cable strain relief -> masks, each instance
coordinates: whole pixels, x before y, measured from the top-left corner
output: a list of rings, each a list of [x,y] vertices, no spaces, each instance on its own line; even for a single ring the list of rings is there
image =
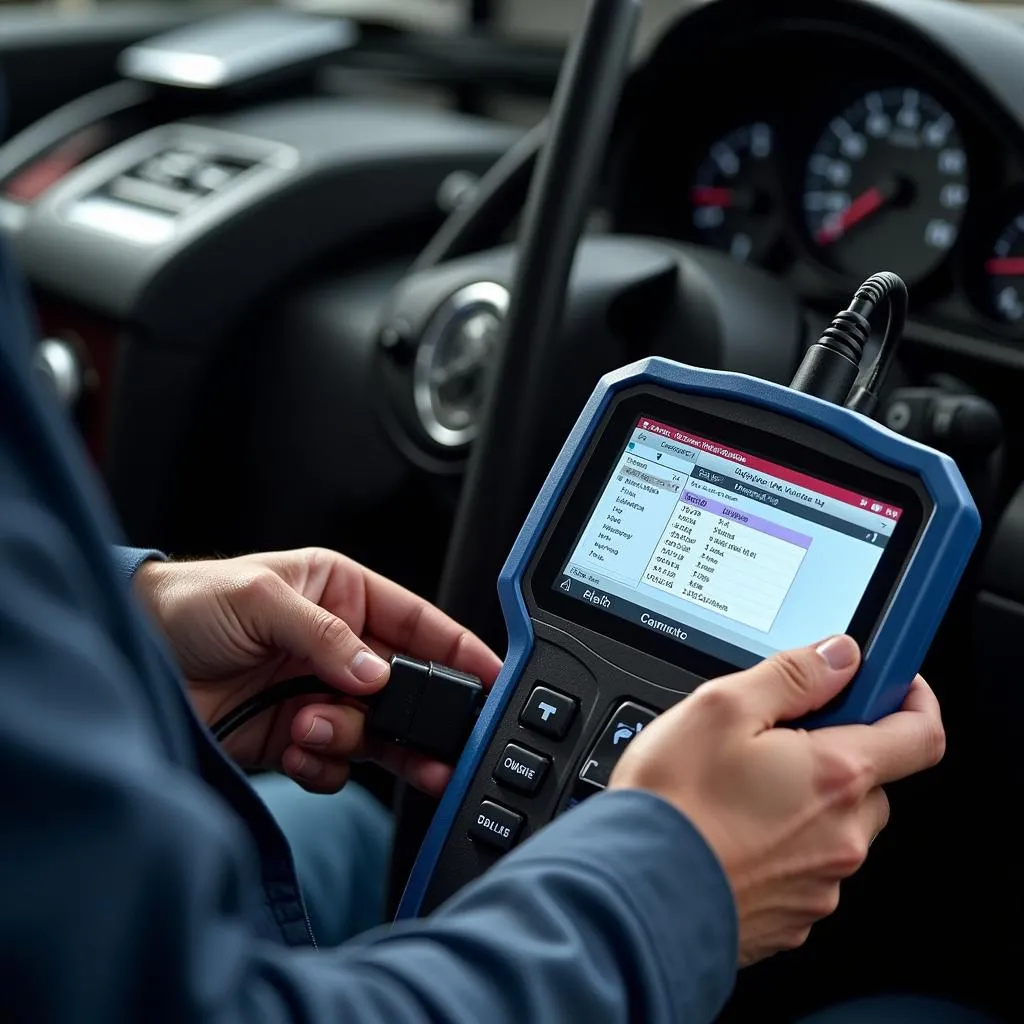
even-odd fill
[[[861,314],[865,317],[870,317],[876,307],[898,289],[906,289],[902,279],[892,272],[882,271],[871,276],[858,288],[849,306],[849,311]]]
[[[870,324],[864,316],[852,309],[848,309],[838,313],[830,325],[822,334],[817,344],[830,349],[845,357],[855,364],[859,365],[870,334]]]

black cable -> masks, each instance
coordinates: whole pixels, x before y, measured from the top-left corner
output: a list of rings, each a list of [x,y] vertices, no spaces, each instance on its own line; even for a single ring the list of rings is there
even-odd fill
[[[340,694],[338,690],[329,686],[315,677],[302,677],[287,680],[274,685],[242,703],[224,715],[211,726],[211,731],[215,739],[221,742],[255,717],[277,705],[298,696],[320,693]]]
[[[473,727],[486,695],[481,681],[475,677],[433,662],[425,662],[402,655],[391,657],[389,680],[382,689],[358,700],[367,708],[365,726],[368,732],[450,764],[457,761]],[[214,738],[221,742],[258,715],[294,697],[317,694],[340,696],[342,692],[312,675],[283,681],[246,700],[216,721],[210,728]]]
[[[841,311],[807,352],[789,387],[868,415],[873,411],[881,388],[891,368],[906,321],[908,306],[907,287],[900,277],[890,272],[880,272],[867,279],[858,289],[846,310]],[[870,318],[883,301],[887,303],[889,316],[878,353],[862,385],[855,384],[861,370],[860,363],[870,335]]]
[[[850,306],[850,310],[859,312],[867,320],[881,301],[886,300],[888,307],[888,316],[886,328],[877,354],[865,384],[856,386],[846,400],[846,407],[870,416],[877,403],[881,390],[891,368],[905,327],[909,302],[908,290],[903,280],[892,272],[881,272],[869,278],[858,290]]]

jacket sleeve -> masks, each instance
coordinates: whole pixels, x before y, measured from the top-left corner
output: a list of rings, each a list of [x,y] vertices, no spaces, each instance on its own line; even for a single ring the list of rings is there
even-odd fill
[[[131,579],[143,563],[150,560],[166,561],[166,557],[163,553],[154,549],[145,549],[120,546],[113,546],[112,552],[116,566],[120,574],[127,579]]]
[[[0,1017],[44,1024],[134,1020],[235,1024],[338,1024],[514,1024],[574,1021],[694,1024],[711,1020],[730,990],[736,959],[736,924],[729,886],[713,855],[684,818],[654,796],[627,792],[597,796],[544,830],[431,918],[372,933],[353,945],[330,951],[298,950],[259,940],[253,928],[260,896],[257,862],[246,831],[213,791],[164,757],[144,689],[94,614],[96,595],[83,554],[60,521],[28,503],[0,499],[0,822],[0,941],[8,983],[0,994]]]

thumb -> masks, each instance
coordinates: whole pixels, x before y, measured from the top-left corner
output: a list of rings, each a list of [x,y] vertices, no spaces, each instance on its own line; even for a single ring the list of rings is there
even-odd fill
[[[733,685],[740,696],[740,703],[746,712],[759,720],[763,728],[770,728],[781,722],[791,721],[821,708],[842,691],[853,677],[860,663],[860,651],[855,641],[850,636],[834,636],[819,644],[780,653],[733,677]]]
[[[378,691],[386,682],[390,669],[389,664],[366,645],[342,619],[292,590],[283,580],[271,600],[262,600],[260,609],[253,609],[262,631],[271,645],[286,653],[292,658],[308,663],[313,673],[325,682],[343,691],[357,696]]]

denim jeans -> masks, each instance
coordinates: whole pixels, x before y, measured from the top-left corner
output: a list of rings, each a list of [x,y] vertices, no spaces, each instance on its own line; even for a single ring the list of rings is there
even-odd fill
[[[269,774],[254,777],[254,786],[288,838],[316,941],[323,948],[340,945],[349,939],[384,922],[386,888],[393,830],[392,817],[370,793],[351,782],[340,793],[329,796],[309,794],[285,776]]]

